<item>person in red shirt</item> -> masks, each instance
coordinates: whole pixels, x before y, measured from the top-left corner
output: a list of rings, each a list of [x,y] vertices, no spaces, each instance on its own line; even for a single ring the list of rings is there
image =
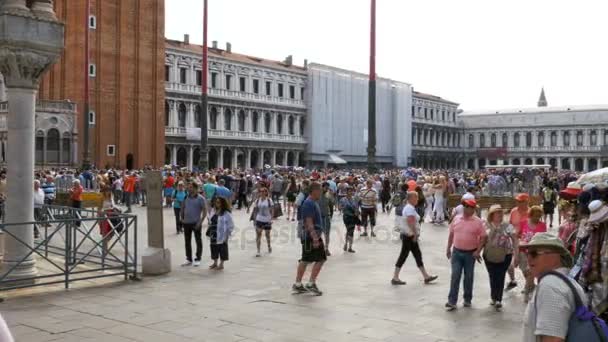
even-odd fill
[[[73,187],[69,190],[70,198],[72,205],[73,209],[74,208],[80,209],[82,206],[82,194],[84,190],[80,183],[81,182],[77,179],[76,178],[73,182]],[[80,221],[76,221],[76,226],[80,227]]]
[[[528,221],[529,201],[529,195],[526,193],[520,193],[515,196],[515,200],[517,204],[516,207],[511,210],[509,218],[509,222],[513,227],[515,233],[519,236],[520,231],[522,222]],[[518,285],[515,279],[515,272],[514,270],[520,262],[518,253],[514,253],[512,264],[509,268],[508,272],[510,280],[505,289],[505,291],[509,291],[513,289]]]
[[[482,220],[475,215],[477,207],[476,201],[472,199],[463,201],[464,210],[463,215],[457,216],[451,224],[449,228],[449,235],[446,253],[447,258],[451,260],[451,280],[450,291],[448,297],[448,301],[445,305],[447,311],[452,311],[456,309],[461,278],[464,272],[464,307],[470,307],[472,299],[475,261],[481,262],[480,253],[487,239],[487,234]]]
[[[136,178],[130,171],[126,174],[123,185],[123,190],[125,194],[127,209],[128,210],[124,213],[131,213],[131,205],[134,200],[135,188]]]
[[[167,172],[166,178],[165,178],[163,187],[164,191],[164,195],[167,207],[172,207],[172,196],[174,189],[175,180],[171,172]]]

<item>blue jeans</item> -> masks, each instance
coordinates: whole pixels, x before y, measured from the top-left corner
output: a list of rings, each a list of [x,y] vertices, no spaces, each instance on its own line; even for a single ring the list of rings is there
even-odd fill
[[[463,283],[464,287],[464,301],[469,304],[472,300],[473,292],[475,259],[473,256],[473,251],[464,251],[454,248],[452,252],[451,264],[452,268],[450,290],[448,297],[448,302],[453,305],[457,305],[460,283],[462,274],[464,270],[464,279]]]

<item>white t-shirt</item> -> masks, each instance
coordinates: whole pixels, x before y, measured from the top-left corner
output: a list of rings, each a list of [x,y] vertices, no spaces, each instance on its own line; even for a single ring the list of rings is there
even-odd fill
[[[420,217],[416,211],[415,207],[408,203],[402,210],[402,217],[404,222],[401,228],[401,233],[405,235],[412,236],[418,235],[420,231],[419,227],[419,223]],[[414,232],[407,222],[408,216],[414,216],[416,220],[415,226],[415,230]]]
[[[533,297],[528,304],[524,314],[523,325],[523,342],[537,342],[537,336],[549,336],[558,337],[564,339],[567,334],[569,320],[575,309],[575,302],[573,293],[567,284],[561,279],[556,276],[546,275],[537,287]],[[579,284],[575,281],[571,280],[583,302],[586,303],[586,296]],[[567,267],[555,270],[566,275],[568,271]]]
[[[272,200],[269,197],[265,199],[257,199],[256,203],[256,207],[258,208],[257,214],[255,220],[257,221],[266,223],[271,222],[272,218],[272,213],[271,211],[273,204]]]

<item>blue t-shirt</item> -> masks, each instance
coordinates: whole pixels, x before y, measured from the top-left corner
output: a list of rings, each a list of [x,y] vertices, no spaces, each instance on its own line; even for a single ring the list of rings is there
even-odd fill
[[[300,209],[301,216],[304,224],[306,224],[306,219],[312,217],[314,224],[315,231],[320,235],[322,231],[322,224],[321,211],[318,203],[309,197],[303,202],[303,203]],[[305,239],[309,238],[307,229],[303,228],[302,238]]]
[[[174,189],[173,194],[174,201],[173,202],[173,207],[178,209],[181,208],[181,204],[186,197],[187,197],[188,193],[185,191],[184,190],[180,191],[176,189]]]
[[[201,217],[203,210],[206,210],[206,203],[204,197],[198,195],[194,198],[189,196],[185,198],[183,203],[184,207],[183,209],[184,213],[183,223],[187,224],[191,224],[198,223]]]

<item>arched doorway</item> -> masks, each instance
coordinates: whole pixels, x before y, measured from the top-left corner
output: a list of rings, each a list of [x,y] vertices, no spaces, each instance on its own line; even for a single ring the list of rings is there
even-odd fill
[[[200,148],[195,148],[193,152],[193,168],[197,168],[198,170],[198,166],[200,161]]]
[[[295,156],[294,158],[294,153],[290,151],[287,155],[287,166],[294,166],[294,162]]]
[[[524,162],[525,165],[532,165],[533,163],[532,159],[530,158],[526,158]]]
[[[69,133],[65,132],[63,137],[62,140],[62,163],[66,164],[70,164],[71,160],[71,145],[72,141]]]
[[[265,151],[263,154],[263,162],[264,166],[266,165],[270,165],[272,161],[271,156],[272,158],[270,151]]]
[[[480,169],[485,167],[486,163],[486,159],[484,158],[480,158],[479,161],[479,167]]]
[[[171,162],[171,149],[170,151],[169,147],[165,147],[165,165],[169,165]]]
[[[520,165],[521,163],[520,159],[518,158],[514,158],[512,164],[515,165]]]
[[[584,164],[583,159],[579,158],[578,157],[575,161],[575,171],[583,171],[584,167]]]
[[[222,167],[225,169],[230,169],[232,164],[232,156],[233,154],[231,149],[227,148],[224,149],[223,158],[223,163]]]
[[[284,153],[281,151],[277,151],[276,154],[276,164],[280,166],[285,166],[283,165],[284,157]]]
[[[467,168],[470,169],[474,169],[475,165],[474,160],[472,159],[468,159],[467,164]]]
[[[44,135],[43,131],[38,131],[36,135],[35,142],[35,160],[36,164],[41,164],[43,163],[44,155]],[[3,150],[4,148],[4,142],[3,144]],[[4,157],[2,160],[5,161]]]
[[[306,165],[306,162],[304,153],[300,153],[298,159],[298,166],[303,167]]]
[[[177,159],[176,161],[178,166],[183,167],[185,167],[187,164],[187,152],[185,148],[184,147],[180,147],[177,151]]]
[[[537,158],[536,160],[536,164],[538,165],[542,165],[546,163],[545,162],[544,158]]]
[[[608,167],[608,160],[603,160],[602,163],[602,168],[604,168]]]
[[[128,170],[132,170],[134,165],[134,159],[133,154],[129,153],[126,157],[126,166]]]
[[[245,153],[242,151],[237,151],[237,167],[242,169],[246,168],[245,161]]]
[[[552,168],[557,168],[557,160],[555,158],[551,158],[550,160],[549,158],[549,164],[550,164]]]
[[[564,169],[568,170],[571,169],[570,161],[569,158],[565,158],[563,159],[562,160],[562,164],[561,168]]]
[[[59,157],[60,145],[60,134],[57,129],[51,128],[47,133],[47,163],[60,163]]]
[[[218,167],[218,153],[216,149],[214,148],[213,148],[209,150],[208,158],[209,166],[210,169],[213,169]]]
[[[259,156],[259,152],[256,150],[252,150],[251,152],[250,163],[249,167],[252,168],[257,168],[258,166]]]
[[[598,168],[598,164],[597,159],[593,158],[590,158],[588,162],[588,171],[593,171],[597,169]]]

